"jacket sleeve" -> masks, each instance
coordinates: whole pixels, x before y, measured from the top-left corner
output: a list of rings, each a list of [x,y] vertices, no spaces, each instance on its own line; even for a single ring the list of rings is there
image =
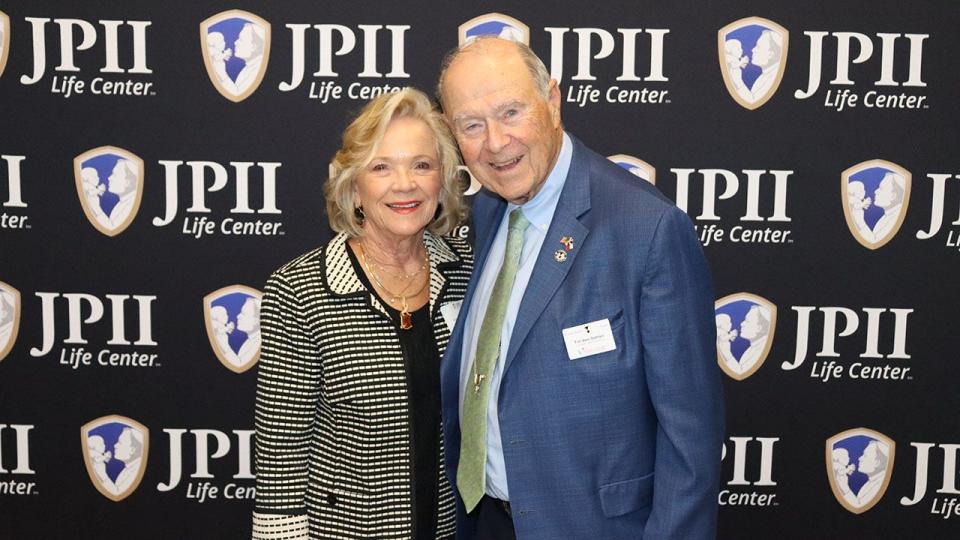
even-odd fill
[[[255,431],[256,498],[253,519],[253,539],[308,539],[308,524],[305,500],[308,477],[309,442],[322,383],[321,361],[306,324],[304,311],[295,290],[280,273],[275,273],[267,282],[261,312],[262,347],[258,367],[255,412]]]
[[[643,535],[643,539],[715,539],[722,439],[724,435],[724,408],[721,379],[716,357],[714,313],[714,297],[709,269],[689,218],[676,207],[671,207],[661,218],[651,246],[642,286],[640,309],[643,354],[649,389],[658,422],[653,506]]]

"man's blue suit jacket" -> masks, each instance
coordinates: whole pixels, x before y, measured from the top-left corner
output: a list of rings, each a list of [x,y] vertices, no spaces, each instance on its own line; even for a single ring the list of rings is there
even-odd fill
[[[714,298],[708,267],[689,218],[655,188],[592,151],[574,137],[572,162],[560,199],[520,307],[505,361],[498,411],[513,519],[518,540],[714,539],[715,535],[724,409],[715,349]],[[446,468],[454,487],[460,450],[459,386],[465,315],[507,203],[484,189],[475,198],[473,210],[476,239],[476,267],[441,367]],[[616,344],[616,350],[575,360],[568,359],[562,329],[608,318]],[[473,524],[458,501],[458,539],[473,539]],[[564,236],[573,237],[574,245],[562,263],[554,258]]]

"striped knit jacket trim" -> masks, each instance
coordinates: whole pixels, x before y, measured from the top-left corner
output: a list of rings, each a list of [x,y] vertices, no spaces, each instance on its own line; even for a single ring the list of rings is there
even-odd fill
[[[346,235],[339,234],[326,246],[306,253],[277,270],[267,282],[261,312],[262,339],[255,408],[256,503],[253,526],[254,539],[392,539],[411,538],[414,501],[407,373],[396,327],[377,297],[364,288],[347,255]],[[425,243],[432,265],[430,277],[430,315],[441,358],[451,335],[439,306],[463,299],[472,268],[472,251],[465,240],[425,234]],[[454,495],[445,475],[440,435],[437,538],[453,536],[455,526]]]

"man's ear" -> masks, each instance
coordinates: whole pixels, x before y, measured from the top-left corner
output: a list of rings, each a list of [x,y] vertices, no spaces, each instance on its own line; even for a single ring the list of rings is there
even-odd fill
[[[561,125],[560,109],[561,97],[558,83],[556,79],[551,79],[548,88],[548,102],[552,123],[555,129],[559,128]]]

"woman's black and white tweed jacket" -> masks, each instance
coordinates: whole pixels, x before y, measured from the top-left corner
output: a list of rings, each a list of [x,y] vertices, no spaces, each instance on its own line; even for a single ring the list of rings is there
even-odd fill
[[[262,340],[255,408],[256,446],[256,504],[253,520],[253,539],[360,539],[411,539],[413,514],[412,463],[407,375],[397,329],[376,297],[362,285],[347,254],[346,235],[338,234],[329,244],[301,256],[277,270],[268,280],[261,310]],[[472,268],[472,251],[465,240],[425,234],[425,243],[432,265],[430,279],[430,311],[435,339],[442,357],[451,332],[439,307],[463,299]],[[453,536],[455,522],[454,496],[445,475],[441,449],[437,537]]]

